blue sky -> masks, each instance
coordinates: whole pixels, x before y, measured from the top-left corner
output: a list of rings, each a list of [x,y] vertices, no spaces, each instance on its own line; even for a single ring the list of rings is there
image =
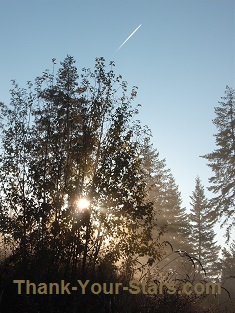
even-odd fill
[[[212,123],[214,116],[214,108],[224,93],[226,85],[235,88],[235,0],[150,0],[146,1],[82,0],[39,0],[0,0],[0,37],[1,47],[0,70],[0,101],[9,102],[10,80],[14,78],[23,88],[28,80],[33,80],[47,68],[51,68],[51,59],[63,60],[67,54],[74,56],[77,61],[78,68],[87,67],[93,68],[95,58],[103,56],[107,62],[114,60],[116,64],[115,73],[120,73],[130,86],[135,85],[139,87],[137,102],[142,104],[139,119],[152,129],[154,146],[159,150],[161,158],[166,158],[167,165],[172,171],[181,192],[184,205],[189,209],[189,196],[194,188],[196,175],[200,176],[204,185],[208,187],[208,178],[212,175],[204,159],[198,157],[210,152],[215,148],[213,135],[216,131]],[[114,52],[139,24],[143,24],[138,30],[115,55]]]

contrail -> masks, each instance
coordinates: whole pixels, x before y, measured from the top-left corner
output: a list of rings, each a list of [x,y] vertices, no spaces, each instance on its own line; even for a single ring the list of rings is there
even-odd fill
[[[115,53],[117,53],[121,48],[134,34],[141,26],[141,23],[131,34],[130,36],[129,34],[129,36],[120,46],[116,51]]]

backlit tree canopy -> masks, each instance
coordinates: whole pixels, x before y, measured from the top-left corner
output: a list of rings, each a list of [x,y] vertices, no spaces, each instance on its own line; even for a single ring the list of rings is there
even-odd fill
[[[41,271],[54,271],[58,266],[69,272],[79,269],[84,274],[89,267],[93,267],[105,257],[112,263],[131,255],[141,254],[141,243],[146,245],[149,255],[156,257],[156,252],[151,245],[152,211],[153,206],[148,197],[144,173],[141,169],[142,152],[142,144],[149,136],[148,128],[143,128],[135,117],[138,112],[131,104],[137,94],[137,87],[132,88],[128,97],[127,83],[119,76],[115,76],[113,69],[114,63],[110,62],[110,70],[106,72],[103,58],[96,59],[95,70],[83,69],[79,77],[73,57],[67,55],[56,75],[45,71],[33,84],[29,82],[27,89],[21,89],[14,80],[10,105],[1,104],[1,124],[2,140],[0,165],[1,185],[1,231],[7,239],[12,236],[15,246],[13,255],[21,258],[25,267],[27,262],[39,261],[46,266]],[[78,204],[82,198],[83,206]],[[55,66],[55,59],[53,59],[53,69]]]

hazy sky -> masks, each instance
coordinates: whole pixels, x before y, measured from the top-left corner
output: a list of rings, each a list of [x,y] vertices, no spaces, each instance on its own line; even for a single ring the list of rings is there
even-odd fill
[[[120,73],[130,86],[135,85],[139,87],[137,102],[142,104],[139,118],[152,129],[154,146],[159,150],[161,158],[166,158],[167,165],[172,171],[181,192],[184,205],[189,209],[189,196],[194,188],[196,175],[200,176],[204,185],[208,187],[208,179],[211,174],[204,159],[198,157],[210,152],[215,148],[213,135],[216,131],[212,123],[214,116],[214,108],[224,93],[226,85],[235,88],[235,1],[231,0],[131,0],[92,0],[39,0],[0,0],[0,49],[1,53],[0,64],[0,101],[9,102],[11,84],[10,80],[15,78],[23,88],[28,80],[33,80],[47,68],[51,69],[51,59],[56,58],[58,62],[63,60],[67,54],[74,56],[77,61],[78,68],[87,67],[93,68],[96,57],[103,56],[107,62],[114,60],[116,64],[115,73]],[[140,24],[143,24],[116,54],[114,53],[124,41]]]

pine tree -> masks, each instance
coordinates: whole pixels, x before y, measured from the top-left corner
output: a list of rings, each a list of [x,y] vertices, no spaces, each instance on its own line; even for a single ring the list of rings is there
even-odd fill
[[[162,210],[164,209],[164,203],[166,195],[166,187],[168,178],[170,174],[170,170],[166,166],[166,160],[164,159],[161,160],[159,157],[159,152],[155,149],[153,147],[149,140],[145,141],[142,152],[142,163],[143,171],[148,190],[148,195],[149,199],[153,202],[154,206],[154,210],[157,220],[157,226],[163,226],[161,222],[160,223]],[[164,232],[164,226],[161,231]]]
[[[215,141],[217,148],[212,152],[203,156],[205,158],[209,161],[208,167],[209,166],[215,174],[208,180],[211,184],[209,188],[215,195],[210,204],[214,211],[212,213],[216,216],[223,219],[221,226],[228,225],[226,231],[227,238],[229,241],[232,228],[235,226],[235,216],[234,212],[235,200],[235,98],[235,90],[227,86],[225,93],[225,97],[221,98],[220,106],[216,107],[215,110],[216,117],[213,122],[216,127],[218,132],[215,135]]]
[[[190,240],[192,244],[193,250],[193,255],[198,259],[202,266],[207,272],[209,276],[213,275],[214,276],[217,268],[218,254],[220,248],[217,244],[215,240],[215,233],[213,229],[213,226],[215,222],[212,216],[211,218],[209,205],[204,193],[204,188],[202,185],[199,176],[196,179],[195,189],[190,197],[191,201],[191,214],[189,215],[191,227],[191,233]]]
[[[164,223],[166,223],[166,232],[165,237],[172,245],[175,250],[180,250],[184,251],[189,252],[190,248],[189,241],[188,242],[189,236],[189,230],[188,219],[186,209],[182,206],[182,202],[181,195],[175,182],[174,176],[170,173],[167,180],[165,190],[165,197],[163,202],[162,221]]]
[[[221,265],[222,263],[221,270],[222,270],[221,277],[222,281],[223,281],[231,277],[231,278],[233,277],[234,278],[233,283],[235,280],[235,241],[232,243],[229,250],[224,247],[222,250],[222,254]]]
[[[189,229],[187,221],[187,216],[185,208],[182,208],[182,203],[181,196],[170,169],[167,168],[165,159],[159,159],[159,152],[151,145],[149,141],[146,141],[143,147],[143,169],[146,182],[148,189],[149,198],[154,203],[154,211],[156,220],[155,237],[160,234],[163,235],[162,240],[168,241],[173,245],[175,250],[181,249],[182,250],[189,250],[188,241]]]
[[[235,297],[235,287],[234,289],[235,283],[235,243],[234,239],[232,243],[229,248],[228,250],[225,246],[222,250],[222,256],[219,263],[218,268],[221,274],[221,279],[223,286],[229,293],[231,298],[234,299]],[[226,301],[228,300],[228,296],[226,293],[226,297],[222,300]]]

